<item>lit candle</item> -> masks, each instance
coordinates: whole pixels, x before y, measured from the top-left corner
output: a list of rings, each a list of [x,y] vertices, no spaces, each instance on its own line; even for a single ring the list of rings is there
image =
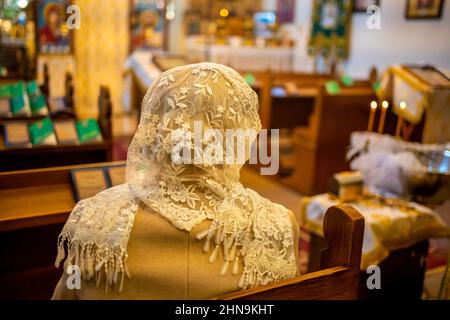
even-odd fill
[[[406,109],[406,104],[403,100],[401,103],[400,101],[400,108],[401,110],[399,115],[398,116],[397,126],[395,136],[398,137],[401,135],[401,131],[403,126],[403,118],[401,113]]]
[[[389,104],[387,101],[383,101],[382,104],[382,108],[380,122],[378,132],[380,134],[382,134],[384,130],[385,122],[386,118],[387,110],[389,106]]]
[[[368,126],[368,131],[371,132],[373,131],[373,129],[375,117],[376,112],[378,105],[376,101],[372,101],[370,107],[370,114]]]

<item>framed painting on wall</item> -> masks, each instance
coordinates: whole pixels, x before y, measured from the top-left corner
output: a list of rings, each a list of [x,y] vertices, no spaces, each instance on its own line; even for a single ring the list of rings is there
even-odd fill
[[[440,19],[442,15],[442,11],[444,3],[444,0],[406,0],[406,11],[405,15],[406,19]]]
[[[315,0],[313,7],[312,26],[309,44],[309,54],[313,56],[319,54],[325,57],[333,55],[340,59],[348,57],[349,39],[351,24],[352,1],[348,0]]]
[[[37,0],[37,37],[39,49],[39,53],[46,54],[70,54],[72,51],[72,33],[69,29],[66,22],[68,17],[67,8],[70,4],[70,0]]]
[[[160,49],[164,47],[165,29],[166,28],[164,19],[165,11],[165,1],[132,0],[130,0],[130,33],[131,51],[146,48]]]
[[[368,8],[369,7],[373,5],[380,6],[380,0],[353,0],[353,12],[357,12],[366,13]]]
[[[285,23],[293,23],[294,21],[295,5],[296,0],[278,0],[277,3],[277,13],[278,23],[284,24]]]

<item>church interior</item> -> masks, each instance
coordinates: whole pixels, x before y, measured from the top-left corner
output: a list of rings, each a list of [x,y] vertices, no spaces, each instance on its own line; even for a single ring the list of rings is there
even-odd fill
[[[450,300],[450,2],[439,0],[0,0],[0,300],[99,299],[280,299],[311,300],[336,299],[363,300],[395,299],[418,300]],[[170,157],[170,133],[182,131],[195,139],[198,121],[228,136],[228,130],[252,129],[259,138],[252,138],[260,153],[241,164],[210,164],[204,156],[197,163],[195,142],[183,140],[193,150],[194,160],[180,164]],[[200,146],[211,140],[200,131]],[[245,139],[232,148],[247,147]]]

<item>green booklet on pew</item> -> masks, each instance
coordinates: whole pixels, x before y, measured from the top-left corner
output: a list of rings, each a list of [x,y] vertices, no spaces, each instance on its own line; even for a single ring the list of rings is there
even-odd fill
[[[33,145],[56,145],[57,143],[56,137],[54,131],[53,124],[50,118],[44,118],[44,119],[33,123],[29,125],[29,131],[31,139]]]
[[[341,89],[339,83],[335,81],[327,81],[325,84],[325,88],[328,94],[331,95],[336,95],[340,93]]]
[[[26,89],[27,93],[29,96],[34,95],[40,95],[41,93],[41,92],[37,83],[36,80],[33,80],[26,83]]]
[[[354,82],[352,78],[348,75],[344,75],[341,77],[341,81],[344,86],[352,86]]]
[[[11,110],[14,115],[18,115],[27,114],[25,100],[23,96],[14,96],[10,98],[10,106]]]
[[[29,96],[30,106],[32,113],[33,114],[43,115],[47,115],[48,113],[47,103],[44,95],[40,94],[38,95],[31,95]]]
[[[26,87],[24,81],[20,81],[9,85],[10,95],[10,100],[11,110],[14,115],[30,115],[30,108],[28,96],[26,92]]]
[[[102,140],[102,136],[101,131],[97,122],[96,119],[90,118],[91,119],[86,119],[77,121],[76,126],[78,137],[80,143],[99,142],[103,141]]]
[[[11,98],[12,93],[11,90],[11,85],[9,84],[3,84],[5,85],[0,85],[0,98]]]

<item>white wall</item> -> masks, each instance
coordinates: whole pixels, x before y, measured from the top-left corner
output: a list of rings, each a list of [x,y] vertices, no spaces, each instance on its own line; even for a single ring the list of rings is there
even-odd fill
[[[345,72],[354,77],[367,77],[369,71],[372,66],[376,66],[381,73],[391,65],[401,63],[429,63],[441,68],[450,69],[450,1],[445,1],[441,20],[405,20],[405,14],[406,0],[381,0],[381,30],[369,30],[366,26],[367,14],[361,13],[353,13],[352,20],[351,48],[349,60],[344,65]],[[307,59],[304,52],[309,35],[308,36],[311,20],[312,0],[297,0],[295,23],[301,33],[297,50],[296,69],[306,71],[311,68],[311,63]]]
[[[450,1],[445,1],[441,20],[406,20],[404,16],[406,4],[406,0],[381,0],[382,13],[381,18],[381,30],[370,31],[366,26],[367,14],[354,14],[351,42],[350,58],[345,67],[348,74],[355,76],[366,76],[370,67],[374,64],[381,71],[392,64],[405,63],[429,63],[441,68],[450,69]]]

